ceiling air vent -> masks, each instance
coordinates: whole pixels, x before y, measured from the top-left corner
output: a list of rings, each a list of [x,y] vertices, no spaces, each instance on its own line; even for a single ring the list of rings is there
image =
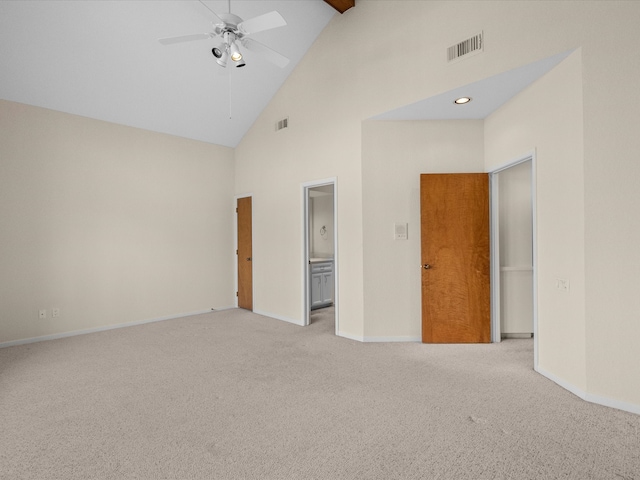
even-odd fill
[[[288,122],[289,118],[287,117],[286,117],[276,122],[276,131],[280,131],[280,130],[288,128]]]
[[[483,50],[483,32],[480,33],[469,38],[452,46],[447,49],[447,61],[450,63],[469,57],[482,52]]]

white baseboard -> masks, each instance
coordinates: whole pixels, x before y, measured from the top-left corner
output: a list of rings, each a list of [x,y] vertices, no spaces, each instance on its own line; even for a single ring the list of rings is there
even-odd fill
[[[15,346],[63,338],[74,336],[87,334],[140,325],[156,322],[182,318],[201,314],[210,313],[213,311],[224,310],[236,307],[224,307],[222,308],[211,309],[156,318],[125,323],[72,331],[59,333],[4,342],[0,343],[0,348]]]
[[[353,335],[342,331],[340,331],[336,334],[339,336],[348,339],[361,342],[364,342],[364,337],[362,336]]]
[[[368,337],[367,336],[363,337],[363,342],[369,342],[373,343],[378,342],[420,342],[422,341],[421,337],[405,336],[377,337],[379,336]]]
[[[630,403],[608,398],[603,396],[587,393],[585,399],[586,401],[609,407],[614,408],[636,414],[640,415],[640,405]]]
[[[235,309],[239,308],[235,305],[231,305],[233,306],[228,306],[218,307],[209,311],[206,312],[208,313],[216,311],[221,311]],[[187,316],[186,314],[185,316]]]
[[[577,387],[551,373],[544,370],[538,367],[535,370],[542,375],[580,398],[588,402],[598,404],[604,406],[621,410],[640,415],[640,405],[638,405],[602,396],[589,393],[584,390]]]
[[[257,310],[253,310],[253,313],[267,317],[283,321],[294,324],[300,326],[304,326],[303,320],[299,320],[286,317],[267,312]]]
[[[395,342],[421,342],[421,337],[407,336],[364,336],[354,335],[341,331],[339,331],[337,335],[348,339],[358,341],[364,343],[381,343],[386,342],[390,343]]]

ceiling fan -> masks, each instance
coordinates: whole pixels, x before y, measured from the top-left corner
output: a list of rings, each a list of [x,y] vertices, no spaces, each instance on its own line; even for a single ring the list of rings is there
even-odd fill
[[[247,49],[262,55],[265,59],[282,68],[289,64],[289,59],[261,43],[248,37],[252,34],[286,25],[286,21],[276,10],[250,19],[245,21],[240,17],[230,13],[230,0],[229,1],[229,13],[217,14],[206,5],[203,1],[199,0],[199,4],[204,7],[203,11],[212,21],[213,28],[212,32],[178,36],[159,39],[160,43],[164,45],[214,38],[220,38],[220,42],[212,48],[212,53],[219,65],[226,68],[229,58],[236,67],[244,67],[245,63],[237,42]]]

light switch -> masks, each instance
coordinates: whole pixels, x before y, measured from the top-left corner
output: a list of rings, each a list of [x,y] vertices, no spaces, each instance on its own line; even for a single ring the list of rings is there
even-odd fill
[[[408,224],[406,223],[395,223],[394,228],[394,236],[395,240],[407,240],[408,236]]]

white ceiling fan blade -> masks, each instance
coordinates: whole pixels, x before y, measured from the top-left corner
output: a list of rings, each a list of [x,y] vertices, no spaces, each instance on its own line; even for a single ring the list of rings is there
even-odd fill
[[[212,37],[212,35],[207,33],[203,33],[201,34],[195,34],[178,36],[172,37],[162,38],[157,41],[164,45],[168,45],[172,44],[192,41],[199,40],[208,39]]]
[[[275,51],[261,43],[249,38],[243,38],[241,42],[243,46],[250,50],[260,54],[266,59],[279,67],[283,68],[287,66],[289,62],[288,58]]]
[[[201,0],[198,0],[195,4],[200,12],[206,16],[216,25],[225,23],[218,15]]]
[[[287,24],[283,17],[276,11],[273,11],[266,14],[244,21],[237,25],[238,30],[244,34],[250,34],[287,25]]]

